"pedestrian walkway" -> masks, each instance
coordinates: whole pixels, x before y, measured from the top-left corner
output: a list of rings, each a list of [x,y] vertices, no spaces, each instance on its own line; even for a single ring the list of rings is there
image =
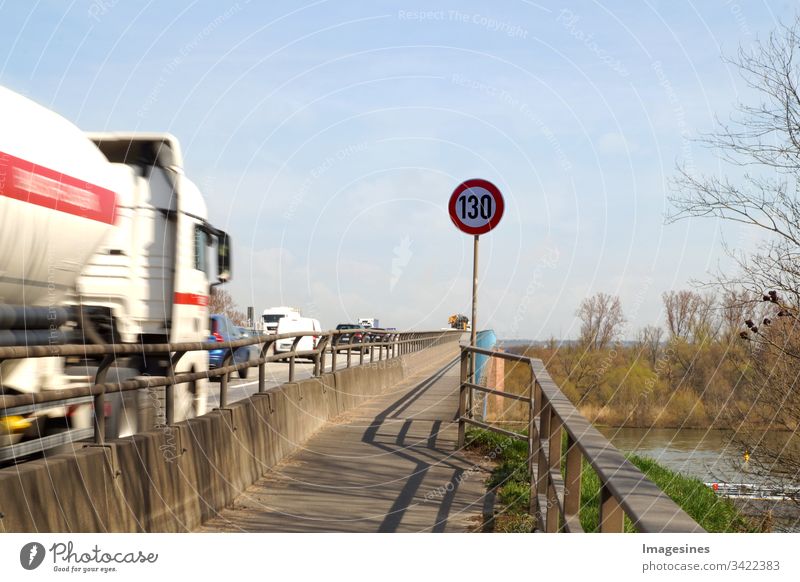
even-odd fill
[[[436,368],[419,371],[388,393],[376,397],[335,420],[313,435],[302,450],[278,465],[236,499],[235,504],[204,524],[200,531],[261,532],[459,532],[480,529],[484,515],[491,515],[493,497],[486,494],[485,483],[488,473],[480,456],[455,451],[457,424],[453,422],[457,409],[459,373],[457,360],[439,364]]]

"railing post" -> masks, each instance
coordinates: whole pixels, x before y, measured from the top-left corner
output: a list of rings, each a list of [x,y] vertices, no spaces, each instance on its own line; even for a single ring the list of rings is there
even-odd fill
[[[364,350],[363,346],[359,348],[359,365],[363,365],[364,361]],[[363,340],[362,338],[362,342],[363,344]]]
[[[469,419],[473,418],[473,410],[474,406],[473,401],[473,391],[471,387],[467,387],[467,415]],[[472,383],[476,383],[471,371],[475,369],[473,362],[475,358],[476,354],[474,352],[470,352],[469,368],[468,375],[468,381]]]
[[[262,393],[266,392],[266,371],[265,369],[266,363],[261,363],[258,367],[258,392]]]
[[[94,414],[94,440],[95,444],[102,445],[105,441],[105,388],[102,388],[101,392],[95,395],[93,400]],[[108,371],[115,360],[115,355],[105,355],[101,361],[96,372],[94,382],[95,385],[100,385],[105,383]],[[123,394],[120,392],[120,399]]]
[[[101,392],[95,395],[93,400],[94,410],[94,443],[100,445],[104,444],[105,438],[105,389],[103,388]]]
[[[228,376],[229,374],[226,373],[221,376],[220,394],[219,403],[219,408],[225,408],[227,405]]]
[[[535,388],[536,382],[533,367],[529,360],[530,375],[528,413],[529,411],[528,434],[528,475],[530,483],[530,492],[529,511],[532,515],[536,515],[537,499],[537,490],[534,469],[536,461],[536,444],[538,437],[536,429],[535,398]]]
[[[542,442],[544,435],[549,435],[550,407],[549,403],[545,401],[544,395],[541,391],[541,386],[538,386],[541,396],[541,409],[538,415],[540,423],[539,430],[539,436],[537,450],[537,489],[538,493],[547,495],[547,475],[549,468],[549,463],[543,442]],[[540,517],[546,517],[540,512],[547,509],[539,507],[540,513]]]
[[[549,470],[547,474],[547,495],[548,505],[546,517],[546,531],[549,533],[556,533],[559,529],[559,510],[556,486],[552,479],[553,472],[560,472],[561,458],[561,438],[562,430],[561,421],[558,417],[552,405],[548,407],[550,412],[548,447]]]
[[[266,392],[266,363],[264,362],[259,365],[258,388],[258,393],[262,393]],[[260,357],[262,358],[266,358],[268,354],[270,348],[274,341],[265,341],[262,347]]]
[[[351,347],[349,343],[348,344],[346,355],[346,367],[349,368],[351,367]]]
[[[459,401],[458,410],[458,435],[457,448],[462,448],[465,443],[465,423],[464,419],[465,415],[466,399],[466,380],[468,365],[468,351],[463,347],[461,352],[460,373]]]
[[[581,486],[582,474],[582,456],[579,448],[577,442],[571,434],[567,431],[567,443],[565,471],[564,505],[565,523],[568,517],[573,517],[578,515],[580,507]]]
[[[600,492],[600,515],[599,517],[601,533],[620,533],[624,531],[624,512],[616,499],[605,483],[602,482]]]
[[[175,414],[175,405],[174,401],[175,395],[175,380],[176,368],[179,361],[186,352],[175,352],[170,359],[170,366],[169,370],[171,382],[165,386],[165,422],[166,426],[170,426],[174,424]]]
[[[339,336],[333,336],[331,343],[331,372],[335,372],[337,363],[338,346]]]

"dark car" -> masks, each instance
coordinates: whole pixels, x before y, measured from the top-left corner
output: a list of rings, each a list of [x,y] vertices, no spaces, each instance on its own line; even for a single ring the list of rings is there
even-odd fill
[[[233,323],[225,314],[212,314],[210,318],[209,327],[211,334],[208,341],[215,341],[220,343],[239,340],[251,336],[247,331]],[[235,349],[232,363],[238,364],[244,362],[257,360],[259,356],[259,349],[258,345],[241,346]],[[221,366],[226,356],[230,351],[229,347],[209,351],[209,367],[213,369]],[[247,367],[238,371],[240,378],[246,378],[249,370]]]
[[[392,334],[389,329],[383,328],[371,328],[369,335],[369,341],[372,343],[389,343]],[[379,333],[373,333],[375,332],[381,332]]]
[[[369,336],[364,328],[357,324],[340,324],[335,328],[338,330],[353,330],[353,333],[343,334],[338,337],[338,345],[349,345],[360,344],[367,341]]]

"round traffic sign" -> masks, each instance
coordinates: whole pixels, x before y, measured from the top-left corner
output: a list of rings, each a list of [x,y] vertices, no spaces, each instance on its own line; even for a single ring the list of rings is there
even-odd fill
[[[470,235],[480,235],[491,231],[501,220],[504,210],[504,201],[500,190],[489,181],[481,179],[469,179],[458,185],[451,195],[449,203],[449,212],[451,219],[458,229]]]

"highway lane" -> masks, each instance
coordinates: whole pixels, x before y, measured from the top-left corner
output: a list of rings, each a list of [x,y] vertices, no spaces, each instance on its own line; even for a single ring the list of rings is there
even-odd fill
[[[247,398],[258,391],[258,367],[248,368],[248,375],[246,379],[241,379],[235,373],[228,384],[228,403],[230,403]],[[278,386],[289,381],[289,362],[273,362],[266,364],[266,384],[268,389]],[[310,361],[298,359],[295,363],[295,380],[302,380],[313,377],[314,364]],[[210,380],[208,386],[208,410],[219,406],[220,381],[216,380]],[[337,369],[342,369],[346,364],[346,353],[341,353],[337,358]],[[351,365],[359,365],[359,354],[354,352],[351,357]],[[325,370],[329,372],[331,364],[330,354],[325,356]],[[364,363],[370,362],[369,354],[364,354]]]

